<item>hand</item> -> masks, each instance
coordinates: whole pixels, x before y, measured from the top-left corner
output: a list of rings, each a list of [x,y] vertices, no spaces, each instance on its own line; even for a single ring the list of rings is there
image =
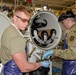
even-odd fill
[[[51,56],[55,53],[54,52],[53,50],[48,50],[50,51],[45,52],[42,57],[42,61],[43,60],[46,58],[48,58],[49,60],[50,56]]]
[[[50,62],[48,61],[45,61],[41,62],[42,66],[47,68],[48,67],[50,66]]]

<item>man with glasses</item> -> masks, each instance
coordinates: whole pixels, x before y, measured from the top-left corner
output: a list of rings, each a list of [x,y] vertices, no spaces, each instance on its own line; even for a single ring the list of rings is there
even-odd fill
[[[10,26],[6,28],[2,35],[1,40],[1,61],[4,66],[2,71],[2,75],[24,75],[27,73],[25,72],[30,72],[35,70],[41,67],[41,66],[44,67],[48,68],[50,64],[50,62],[48,61],[44,61],[35,63],[29,62],[27,60],[27,56],[25,48],[26,46],[26,41],[21,32],[19,32],[25,30],[28,26],[28,25],[30,18],[30,13],[29,13],[27,8],[26,7],[21,5],[22,6],[18,6],[14,9],[13,13],[13,17],[12,22]]]
[[[42,59],[46,59],[44,58],[49,57],[53,55],[54,55],[63,59],[62,71],[62,75],[76,75],[76,25],[75,16],[73,12],[69,10],[70,11],[66,11],[66,12],[61,14],[59,17],[58,21],[65,27],[67,31],[66,32],[64,35],[64,45],[63,49],[54,49],[50,50],[45,53],[44,54]]]

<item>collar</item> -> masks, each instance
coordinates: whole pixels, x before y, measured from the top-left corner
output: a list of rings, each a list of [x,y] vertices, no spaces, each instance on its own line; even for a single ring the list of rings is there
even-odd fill
[[[15,27],[17,31],[21,34],[22,37],[25,37],[23,35],[16,26],[15,24],[11,23],[11,25]]]

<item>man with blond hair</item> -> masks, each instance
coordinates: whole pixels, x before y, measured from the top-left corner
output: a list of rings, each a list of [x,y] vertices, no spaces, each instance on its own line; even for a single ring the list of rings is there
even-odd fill
[[[41,67],[41,66],[44,67],[49,67],[50,63],[49,61],[37,62],[38,63],[28,62],[27,60],[26,47],[25,49],[26,45],[26,39],[25,39],[20,31],[22,31],[26,30],[27,26],[28,28],[30,18],[30,14],[28,10],[25,6],[19,5],[21,6],[17,6],[14,10],[13,13],[13,17],[11,25],[6,28],[2,35],[1,40],[1,61],[4,66],[2,71],[2,75],[24,75],[28,72],[34,71],[35,70]]]

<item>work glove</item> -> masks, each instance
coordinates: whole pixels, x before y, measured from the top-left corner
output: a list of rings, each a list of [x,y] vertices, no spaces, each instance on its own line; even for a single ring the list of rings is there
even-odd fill
[[[50,62],[48,61],[43,61],[42,63],[41,61],[42,67],[44,67],[48,68],[50,66]]]
[[[50,51],[45,52],[42,57],[42,60],[47,59],[49,59],[51,55],[52,56],[54,53],[54,51],[52,50],[48,50]]]

